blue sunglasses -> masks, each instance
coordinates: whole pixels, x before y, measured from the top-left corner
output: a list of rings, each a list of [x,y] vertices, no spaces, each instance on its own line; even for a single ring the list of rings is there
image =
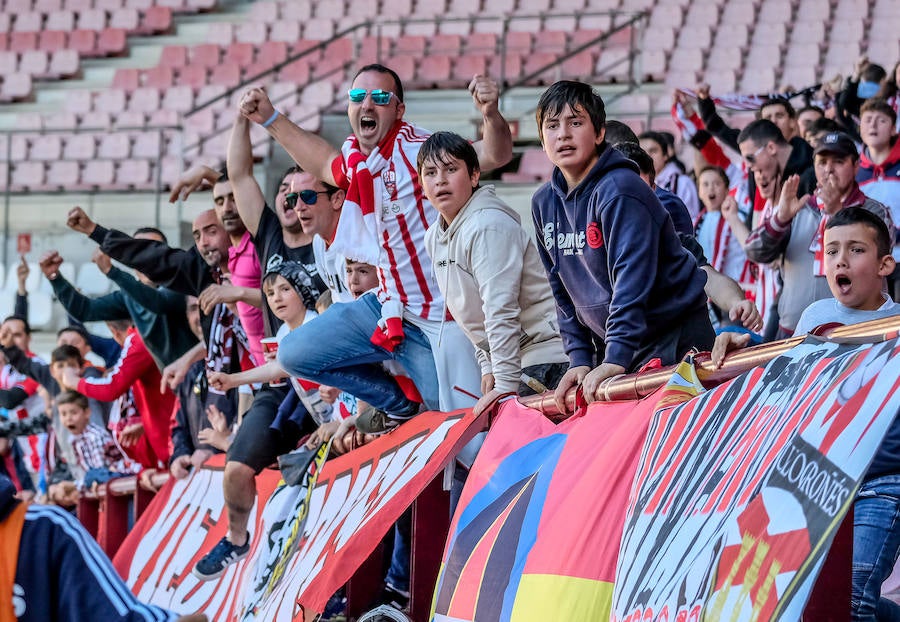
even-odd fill
[[[370,94],[373,103],[380,106],[388,105],[394,95],[392,92],[379,89],[374,89],[370,91],[366,89],[357,88],[348,90],[348,97],[350,102],[357,103],[362,103],[365,99],[367,94]]]

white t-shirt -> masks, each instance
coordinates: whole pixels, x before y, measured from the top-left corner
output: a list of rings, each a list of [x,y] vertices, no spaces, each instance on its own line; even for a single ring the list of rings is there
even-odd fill
[[[802,313],[794,334],[799,335],[806,334],[818,326],[830,323],[838,323],[844,325],[850,325],[877,319],[900,315],[900,305],[888,297],[885,302],[878,310],[860,310],[847,307],[840,303],[837,299],[831,298],[818,300],[807,307]]]
[[[346,279],[346,259],[342,254],[326,247],[324,239],[317,234],[312,241],[317,271],[331,292],[333,302],[352,302],[354,298],[349,289]]]

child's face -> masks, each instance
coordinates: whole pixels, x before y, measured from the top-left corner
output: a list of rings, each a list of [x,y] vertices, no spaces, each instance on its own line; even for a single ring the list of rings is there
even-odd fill
[[[292,327],[300,324],[305,316],[305,308],[302,301],[293,286],[282,276],[278,275],[275,280],[265,284],[264,292],[269,306],[275,316]]]
[[[378,278],[375,268],[371,264],[356,262],[352,262],[348,260],[346,264],[347,283],[352,295],[356,298],[379,285]]]
[[[420,178],[425,195],[439,213],[449,222],[455,217],[471,197],[480,177],[480,171],[473,171],[470,175],[464,161],[443,153],[441,160],[431,159],[424,161],[420,173]]]
[[[87,426],[90,416],[90,412],[73,403],[68,403],[57,406],[62,425],[73,434],[81,434]]]
[[[876,310],[885,302],[882,295],[883,279],[893,271],[895,264],[892,255],[880,256],[877,249],[875,230],[863,224],[857,223],[826,229],[824,234],[825,254],[825,274],[831,292],[838,301],[847,307],[862,310]]]
[[[605,133],[605,127],[599,131],[595,129],[588,113],[579,107],[574,110],[567,104],[558,116],[546,116],[542,121],[542,125],[540,129],[544,150],[551,162],[561,170],[568,181],[581,181],[597,160],[596,148],[603,140]]]
[[[640,144],[641,148],[649,155],[653,162],[655,173],[659,174],[666,165],[666,154],[664,148],[659,143],[654,140],[648,139],[641,139]]]
[[[721,176],[714,171],[705,171],[700,176],[698,183],[699,197],[708,210],[713,211],[719,211],[723,202],[727,194],[728,189]]]
[[[68,359],[70,360],[52,362],[50,369],[51,375],[57,383],[62,384],[62,374],[64,369],[69,368],[74,370],[78,376],[82,376],[82,370],[77,361],[73,359]]]
[[[889,117],[881,112],[872,110],[862,113],[860,120],[860,133],[863,143],[870,148],[884,148],[889,146],[891,139],[895,132],[895,128]]]

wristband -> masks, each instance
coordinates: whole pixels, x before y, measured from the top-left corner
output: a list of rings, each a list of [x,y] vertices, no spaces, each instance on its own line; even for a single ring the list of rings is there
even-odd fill
[[[276,109],[275,109],[272,115],[264,122],[260,125],[264,128],[267,128],[272,125],[276,119],[280,116],[280,112]]]

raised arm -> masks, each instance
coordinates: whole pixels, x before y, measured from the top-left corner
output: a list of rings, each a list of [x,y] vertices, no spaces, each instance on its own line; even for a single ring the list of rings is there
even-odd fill
[[[252,237],[256,237],[259,222],[265,208],[265,198],[253,174],[253,160],[252,147],[250,139],[250,121],[239,112],[235,120],[228,148],[227,161],[227,168],[239,215]]]
[[[59,273],[59,267],[63,261],[57,251],[49,251],[40,258],[39,266],[51,285],[57,298],[69,315],[80,322],[129,319],[130,315],[119,291],[97,298],[89,298],[78,291]]]
[[[246,92],[240,101],[240,112],[248,120],[262,125],[269,133],[287,152],[297,164],[323,182],[337,186],[331,168],[331,162],[340,155],[339,151],[320,136],[299,127],[284,115],[276,111],[263,88],[254,88]]]
[[[499,88],[496,82],[483,75],[476,75],[468,86],[476,107],[483,115],[483,139],[473,144],[479,157],[479,161],[482,171],[488,171],[499,168],[508,163],[512,158],[513,141],[509,125],[499,111]]]

